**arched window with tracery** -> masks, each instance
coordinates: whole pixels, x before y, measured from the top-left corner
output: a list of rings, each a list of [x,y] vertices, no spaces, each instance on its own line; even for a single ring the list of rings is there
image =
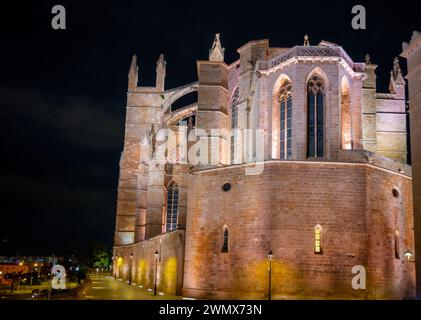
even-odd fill
[[[309,80],[307,84],[308,108],[308,119],[307,138],[308,136],[307,153],[307,157],[323,157],[324,153],[324,103],[325,87],[323,79],[319,76],[315,74]]]
[[[238,110],[239,92],[239,88],[237,87],[234,92],[232,97],[231,106],[231,129],[230,154],[231,163],[232,165],[235,161],[235,154],[237,141],[237,137],[238,119]]]
[[[284,81],[279,91],[280,115],[280,159],[291,159],[292,133],[292,83],[288,80],[284,80]]]
[[[177,229],[178,213],[179,193],[179,189],[176,183],[172,182],[169,186],[167,190],[167,196],[166,219],[166,223],[165,228],[166,232],[169,232]]]

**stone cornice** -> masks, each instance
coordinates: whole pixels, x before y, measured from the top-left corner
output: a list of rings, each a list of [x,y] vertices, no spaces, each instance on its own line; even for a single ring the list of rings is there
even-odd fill
[[[336,57],[314,56],[310,57],[306,56],[296,56],[298,57],[293,57],[267,70],[258,69],[257,71],[261,74],[268,75],[291,64],[296,64],[300,62],[304,62],[304,63],[308,62],[313,63],[317,62],[326,63],[333,63],[337,62],[350,74],[352,78],[363,80],[367,77],[366,73],[362,72],[357,72],[352,69],[349,65],[347,61],[340,57]]]

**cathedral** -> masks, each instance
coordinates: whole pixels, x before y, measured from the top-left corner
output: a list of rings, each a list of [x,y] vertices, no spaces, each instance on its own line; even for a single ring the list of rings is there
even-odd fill
[[[412,299],[416,294],[412,168],[407,163],[406,85],[397,57],[391,64],[389,93],[376,92],[376,66],[367,54],[364,62],[355,62],[340,45],[326,41],[314,45],[306,35],[304,41],[291,48],[271,47],[268,39],[251,41],[238,48],[239,59],[228,65],[224,60],[224,50],[218,33],[209,51],[208,60],[197,60],[197,82],[170,89],[165,88],[166,62],[162,54],[156,63],[156,86],[139,86],[137,58],[133,57],[129,70],[124,145],[121,157],[113,256],[113,277],[168,294],[200,299]],[[197,102],[174,109],[176,100],[197,91]]]

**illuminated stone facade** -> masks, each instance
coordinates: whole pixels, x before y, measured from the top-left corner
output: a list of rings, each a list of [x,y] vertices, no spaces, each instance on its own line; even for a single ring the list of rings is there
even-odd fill
[[[164,89],[166,63],[162,55],[157,62],[157,81],[154,87],[138,87],[138,68],[135,56],[130,67],[124,148],[121,159],[116,222],[113,275],[152,288],[157,267],[157,290],[199,298],[268,298],[268,252],[272,250],[272,298],[349,298],[353,299],[408,298],[415,296],[415,266],[404,258],[405,250],[414,248],[411,167],[405,164],[407,157],[405,98],[405,83],[397,60],[393,63],[389,93],[377,93],[375,66],[367,56],[365,63],[354,62],[339,45],[323,41],[312,47],[308,42],[291,48],[271,48],[268,40],[252,41],[237,49],[241,58],[228,66],[224,61],[224,50],[217,35],[209,53],[209,60],[197,61],[198,82],[173,89]],[[365,267],[367,278],[366,289],[358,290],[352,288],[352,268],[358,265]],[[197,103],[173,110],[170,106],[181,97],[196,90],[198,95]],[[212,161],[196,163],[190,160],[198,142],[205,141],[206,153]],[[214,130],[236,130],[228,135]],[[161,162],[163,153],[172,163]]]
[[[407,76],[408,80],[410,125],[411,133],[411,149],[413,173],[413,183],[414,215],[414,230],[416,242],[415,245],[415,261],[421,261],[421,144],[418,142],[421,137],[421,33],[414,30],[410,43],[403,43],[403,51],[401,56],[407,58],[408,74]],[[417,297],[421,300],[421,264],[417,264],[416,276],[417,288]]]

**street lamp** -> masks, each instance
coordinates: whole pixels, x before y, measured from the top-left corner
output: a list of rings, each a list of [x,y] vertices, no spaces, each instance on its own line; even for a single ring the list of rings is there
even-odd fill
[[[132,269],[133,253],[131,253],[130,256],[130,262],[129,277],[129,285],[133,284],[132,283]]]
[[[404,256],[407,260],[409,262],[415,262],[415,260],[413,260],[413,253],[409,250],[407,250],[404,254]]]
[[[267,258],[268,256],[268,266],[269,264],[268,271],[268,300],[271,300],[271,296],[272,274],[272,266],[273,252],[270,250],[268,253]]]
[[[157,294],[157,276],[158,266],[158,262],[160,255],[159,251],[157,249],[154,254],[155,258],[155,269],[154,286],[154,294],[152,295],[156,296]]]

